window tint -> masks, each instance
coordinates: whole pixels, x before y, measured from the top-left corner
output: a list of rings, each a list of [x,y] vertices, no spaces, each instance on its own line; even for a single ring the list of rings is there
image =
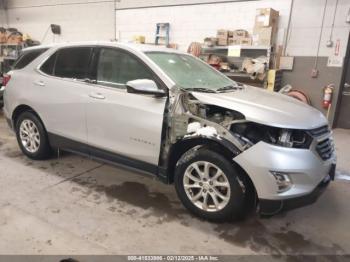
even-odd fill
[[[25,51],[19,58],[15,64],[14,67],[14,69],[21,69],[25,67],[35,59],[47,50],[47,48],[43,49],[37,49],[29,51]]]
[[[57,55],[57,51],[56,53],[52,55],[49,59],[48,58],[42,66],[41,66],[40,70],[45,73],[49,75],[53,75],[53,72],[56,59]]]
[[[91,47],[80,47],[78,48],[70,48],[59,50],[57,56],[56,62],[54,68],[54,75],[59,77],[79,79],[82,79],[86,77],[88,72],[90,57],[91,51]]]
[[[139,79],[148,79],[153,80],[153,76],[149,69],[134,57],[124,52],[112,49],[102,49],[99,57],[97,69],[97,82],[105,85],[122,87],[129,81]]]

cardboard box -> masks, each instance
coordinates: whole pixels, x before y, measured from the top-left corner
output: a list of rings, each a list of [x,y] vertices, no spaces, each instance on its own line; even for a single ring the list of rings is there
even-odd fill
[[[252,45],[252,38],[250,37],[244,37],[246,38],[241,38],[239,42],[240,42],[240,45]]]
[[[249,35],[248,31],[241,29],[233,31],[232,38],[244,38],[249,37]]]
[[[10,35],[7,39],[7,43],[10,44],[19,44],[23,42],[23,39],[21,35]]]
[[[220,46],[227,46],[228,44],[228,38],[218,38],[217,45]]]
[[[236,45],[240,45],[240,39],[234,38],[229,38],[228,40],[228,44],[229,46]]]
[[[134,39],[135,44],[136,43],[144,44],[145,42],[145,36],[141,35],[135,35],[133,41]]]
[[[228,40],[228,44],[229,46],[240,45],[252,45],[252,38],[250,37],[247,37],[243,38],[239,38],[237,39],[233,38],[229,38]]]
[[[278,24],[279,12],[271,8],[260,8],[256,10],[255,25],[255,27],[278,27]]]
[[[5,33],[0,32],[0,43],[6,43],[7,41],[7,34]]]
[[[225,39],[225,38],[227,39],[233,36],[233,31],[221,29],[220,28],[217,32],[217,38]]]
[[[206,37],[204,40],[204,45],[208,47],[216,46],[218,41],[218,38],[216,37]]]
[[[263,27],[259,28],[254,28],[253,35],[253,41],[254,45],[269,46],[274,44],[276,35],[275,31],[273,27]]]

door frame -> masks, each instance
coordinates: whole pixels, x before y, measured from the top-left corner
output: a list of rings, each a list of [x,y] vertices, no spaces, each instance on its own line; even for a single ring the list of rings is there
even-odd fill
[[[350,56],[350,33],[349,31],[348,40],[346,54],[344,59],[343,66],[342,74],[340,84],[337,100],[334,116],[334,120],[332,126],[332,128],[336,128],[338,125],[339,115],[341,108],[342,99],[342,95],[344,88],[345,81],[346,75],[348,69]]]

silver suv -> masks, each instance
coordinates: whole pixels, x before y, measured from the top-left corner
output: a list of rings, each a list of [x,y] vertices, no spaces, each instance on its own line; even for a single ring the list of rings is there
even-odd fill
[[[114,164],[125,166],[156,176],[166,183],[173,183],[182,202],[193,214],[212,221],[225,221],[239,218],[253,208],[266,215],[271,215],[283,210],[314,202],[335,174],[335,158],[333,142],[325,117],[316,109],[283,95],[236,83],[197,58],[171,49],[159,48],[154,46],[96,42],[88,43],[65,44],[27,49],[9,74],[4,96],[5,100],[5,113],[9,124],[16,133],[19,146],[25,155],[32,159],[46,159],[55,148],[77,153]]]

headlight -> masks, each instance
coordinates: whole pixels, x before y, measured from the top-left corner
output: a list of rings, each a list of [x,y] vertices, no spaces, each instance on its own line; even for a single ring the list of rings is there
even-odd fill
[[[267,143],[291,148],[309,148],[312,142],[312,138],[307,132],[303,130],[289,129],[284,129],[262,125],[250,122],[245,123],[237,124],[231,126],[231,132],[243,139],[247,139],[252,145],[260,141],[263,141]]]
[[[285,147],[302,148],[309,148],[310,145],[312,141],[312,138],[305,131],[301,130],[291,130],[283,129],[279,131],[281,132],[280,133],[277,144]]]

